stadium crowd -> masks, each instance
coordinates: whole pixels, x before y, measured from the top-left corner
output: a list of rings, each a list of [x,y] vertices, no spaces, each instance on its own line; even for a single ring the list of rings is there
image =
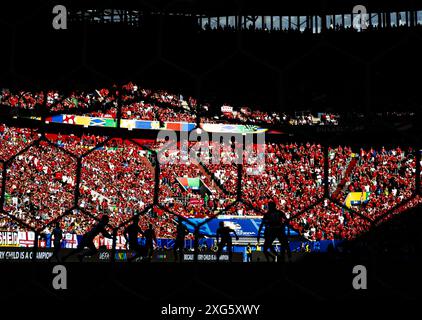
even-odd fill
[[[189,151],[193,144],[189,144],[186,148],[180,147],[165,151],[162,149],[164,142],[160,141],[149,147],[159,152],[160,172],[160,185],[159,198],[160,202],[166,205],[172,212],[185,217],[195,217],[197,218],[206,217],[224,208],[234,200],[230,195],[226,195],[200,162],[200,159],[196,159],[189,156]],[[182,185],[180,178],[200,178],[202,186],[198,190]]]
[[[42,105],[44,100],[44,92],[35,92],[33,93],[25,91],[20,90],[13,93],[10,89],[4,88],[0,90],[0,105],[9,107],[29,110],[33,110],[37,107]]]
[[[154,90],[143,88],[134,83],[130,82],[122,86],[115,85],[105,88],[64,92],[57,90],[50,90],[38,92],[20,91],[14,92],[8,89],[0,89],[0,107],[8,107],[14,110],[33,110],[37,116],[45,106],[47,113],[54,114],[77,114],[85,116],[113,119],[117,119],[121,107],[121,119],[128,120],[142,120],[172,122],[185,122],[196,123],[199,116],[202,123],[229,123],[262,125],[269,124],[302,125],[337,125],[340,116],[336,114],[321,114],[315,117],[308,111],[304,112],[286,113],[267,112],[256,107],[236,107],[226,103],[219,107],[217,103],[212,104],[208,102],[199,103],[196,99],[179,94],[171,93],[165,90]]]
[[[159,109],[157,106],[148,103],[140,102],[135,102],[130,104],[126,104],[122,106],[122,119],[130,119],[143,120],[158,121],[159,119],[158,115]]]
[[[147,152],[137,145],[130,142],[117,139],[113,139],[103,147],[95,150],[86,157],[83,158],[81,172],[80,196],[79,203],[80,207],[86,210],[95,216],[100,216],[105,213],[109,215],[112,225],[117,226],[128,220],[136,213],[142,212],[148,204],[152,204],[154,192],[154,169],[147,159]]]
[[[152,90],[141,87],[136,84],[130,82],[124,85],[114,85],[104,88],[66,92],[55,90],[47,90],[46,92],[14,91],[7,89],[0,89],[0,107],[7,107],[12,111],[27,110],[33,111],[33,116],[40,116],[45,103],[47,114],[56,115],[61,113],[67,115],[67,120],[62,121],[66,123],[74,123],[72,116],[77,114],[82,116],[117,120],[119,113],[122,120],[139,120],[168,122],[211,123],[257,125],[330,126],[334,126],[344,123],[360,123],[366,118],[362,114],[351,112],[345,114],[316,112],[308,110],[278,113],[265,111],[258,106],[235,106],[228,102],[224,103],[204,101],[200,102],[191,97],[187,97],[164,90]],[[372,121],[376,120],[381,122],[412,121],[416,115],[411,112],[388,112],[384,114],[374,114]]]
[[[253,145],[245,149],[241,177],[241,197],[248,205],[237,205],[225,210],[236,199],[237,187],[237,155],[231,146],[211,143],[209,152],[192,159],[187,152],[199,146],[193,144],[162,151],[163,141],[152,142],[144,147],[131,141],[113,138],[105,143],[106,137],[91,135],[76,136],[72,135],[45,134],[50,143],[45,142],[35,130],[16,128],[0,125],[0,160],[7,161],[4,211],[35,228],[40,228],[61,216],[74,205],[77,165],[76,157],[83,155],[80,178],[78,206],[93,216],[110,215],[112,225],[117,226],[127,221],[136,213],[142,213],[154,200],[156,166],[148,149],[159,151],[160,168],[158,198],[160,203],[171,212],[186,217],[209,217],[221,212],[236,215],[260,215],[267,210],[268,201],[275,200],[278,208],[292,218],[291,225],[308,239],[352,238],[369,228],[369,220],[386,219],[383,214],[404,202],[407,209],[420,203],[420,197],[406,202],[412,196],[415,189],[416,158],[413,149],[383,148],[355,149],[346,145],[328,149],[329,167],[327,180],[331,196],[337,203],[325,200],[305,211],[323,197],[324,187],[324,159],[321,145],[308,143],[266,143],[265,150]],[[158,237],[171,236],[175,226],[172,215],[156,207],[141,219],[145,225],[150,222],[158,228]],[[352,192],[362,192],[368,195],[363,202],[350,204],[350,211],[346,206],[346,198]],[[182,178],[200,178],[200,184],[195,186],[183,184]],[[210,158],[216,148],[220,149],[221,162],[213,163]],[[68,218],[66,225],[75,225],[74,230],[84,223]],[[29,148],[20,154],[25,147]]]
[[[340,185],[339,195],[338,199],[343,203],[346,199],[347,195],[351,192],[362,192],[369,193],[369,198],[367,202],[360,205],[360,209],[368,218],[375,219],[389,209],[398,205],[403,201],[410,198],[415,188],[416,159],[412,149],[403,150],[399,147],[395,148],[387,149],[383,147],[379,150],[371,148],[367,150],[361,148],[358,153],[353,153],[351,148],[346,148],[339,147],[332,154],[334,164],[332,167],[332,185],[338,188],[339,180],[343,178],[343,185]],[[345,174],[339,176],[339,171],[343,171]],[[355,158],[354,163],[350,160]]]
[[[14,155],[18,153],[33,142],[39,139],[40,135],[33,130],[21,128],[11,128],[4,125],[0,123],[0,160],[5,161],[9,159]]]
[[[33,228],[39,228],[55,219],[57,217],[63,215],[66,209],[72,208],[74,201],[74,190],[76,183],[76,169],[77,165],[76,160],[72,158],[63,152],[42,141],[39,146],[32,146],[25,152],[16,156],[7,167],[6,174],[6,184],[4,210]]]
[[[345,239],[352,239],[368,230],[370,226],[370,222],[361,218],[352,212],[343,209],[328,199],[324,199],[322,203],[320,203],[306,211],[306,213],[292,218],[290,225],[304,237],[310,240],[322,240]]]
[[[75,135],[50,134],[46,134],[46,138],[54,144],[61,148],[65,149],[67,151],[77,157],[79,157],[87,153],[94,148],[100,144],[104,143],[108,137],[86,134],[88,135],[82,134],[80,137]]]
[[[254,153],[250,160],[258,156],[265,157],[265,162],[258,162],[254,164],[249,163],[245,163],[242,178],[242,194],[244,199],[262,210],[266,210],[267,205],[269,201],[274,200],[280,210],[294,214],[304,209],[314,203],[323,196],[323,169],[324,161],[321,146],[316,144],[299,144],[295,143],[283,144],[267,143],[265,147],[265,154],[255,148],[249,151]]]

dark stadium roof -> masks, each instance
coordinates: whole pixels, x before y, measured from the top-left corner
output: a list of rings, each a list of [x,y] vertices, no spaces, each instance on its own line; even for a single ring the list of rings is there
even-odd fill
[[[166,17],[152,16],[144,17],[142,28],[130,28],[121,24],[84,25],[75,23],[65,31],[53,30],[51,23],[53,18],[52,9],[58,2],[51,0],[34,0],[25,8],[18,1],[0,4],[0,36],[2,43],[0,66],[0,88],[12,88],[23,90],[94,88],[130,81],[137,81],[151,88],[163,88],[208,101],[225,102],[271,109],[278,108],[285,110],[357,110],[362,113],[371,110],[394,110],[419,111],[421,98],[420,86],[413,76],[421,73],[421,28],[390,28],[367,33],[328,32],[315,35],[277,32],[273,33],[198,33],[195,27],[197,19],[190,17]],[[312,11],[314,15],[329,9],[347,13],[354,4],[369,4],[367,10],[378,13],[383,9],[405,11],[418,5],[417,9],[422,10],[422,1],[410,0],[297,0],[285,1],[265,0],[255,1],[233,0],[148,0],[64,0],[59,2],[74,12],[80,8],[130,8],[153,12],[199,12],[209,15],[228,15],[240,13],[255,15],[290,15],[302,15]]]
[[[259,1],[253,0],[177,0],[173,1],[165,0],[142,1],[130,0],[93,0],[89,1],[75,0],[64,0],[63,4],[69,3],[69,7],[88,8],[130,8],[134,9],[138,8],[147,11],[163,11],[185,13],[196,13],[222,15],[228,15],[241,12],[247,14],[254,14],[267,15],[280,13],[281,14],[303,14],[319,12],[332,12],[350,10],[356,5],[365,5],[369,10],[376,11],[381,11],[385,10],[389,11],[416,8],[420,8],[422,5],[418,0],[396,0],[392,1],[386,0],[296,0],[289,1],[261,0]]]
[[[289,1],[261,0],[258,1],[246,0],[151,0],[147,1],[143,0],[63,0],[59,3],[66,6],[69,10],[82,9],[105,9],[110,8],[139,10],[147,12],[161,12],[184,13],[214,15],[232,15],[236,14],[257,15],[301,15],[323,13],[331,13],[352,11],[352,8],[356,5],[362,5],[366,6],[368,10],[373,12],[418,9],[422,8],[421,1],[415,0],[305,0],[293,0]],[[0,13],[0,19],[10,17],[10,15],[16,15],[17,17],[22,15],[22,6],[20,2],[16,2],[8,3],[9,9],[3,8],[4,4],[2,2]],[[24,6],[28,12],[35,10],[45,9],[57,5],[57,1],[47,0],[34,0]]]

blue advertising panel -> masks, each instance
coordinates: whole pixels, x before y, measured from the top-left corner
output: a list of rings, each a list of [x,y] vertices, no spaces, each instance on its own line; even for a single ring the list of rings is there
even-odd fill
[[[239,237],[257,237],[260,224],[261,224],[262,218],[240,218],[223,216],[209,221],[200,227],[200,234],[207,236],[215,236],[217,228],[219,227],[219,223],[223,221],[225,225],[235,230]],[[193,218],[188,220],[195,225],[198,225],[207,220],[205,219],[199,219]],[[286,227],[286,233],[292,236],[298,236],[297,232],[293,230]],[[192,225],[185,223],[190,232],[194,232],[194,228]]]

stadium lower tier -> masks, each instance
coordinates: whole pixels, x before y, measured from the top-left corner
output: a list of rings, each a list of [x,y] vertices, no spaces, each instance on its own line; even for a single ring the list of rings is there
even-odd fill
[[[174,238],[177,215],[187,219],[202,219],[223,215],[245,218],[261,216],[267,211],[269,202],[274,201],[279,209],[289,220],[291,228],[309,240],[351,239],[369,230],[372,226],[389,219],[393,216],[420,204],[416,183],[417,155],[415,149],[395,147],[354,149],[347,146],[332,146],[325,152],[321,145],[313,143],[271,143],[247,146],[244,150],[240,168],[236,165],[236,146],[212,143],[208,151],[195,150],[196,157],[186,157],[186,150],[179,146],[167,149],[161,141],[119,139],[90,135],[40,134],[37,130],[0,126],[0,178],[3,202],[0,214],[0,230],[50,232],[57,222],[66,233],[83,234],[105,213],[110,217],[110,229],[114,229],[121,235],[124,227],[136,213],[141,215],[140,224],[143,229],[152,224],[159,238]],[[213,162],[212,156],[218,147],[221,162]],[[189,142],[187,152],[198,147],[195,143]],[[324,153],[328,158],[328,168],[324,168],[325,164]]]

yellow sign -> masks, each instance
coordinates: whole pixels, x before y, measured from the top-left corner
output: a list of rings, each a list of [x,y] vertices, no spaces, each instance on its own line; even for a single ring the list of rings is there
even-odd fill
[[[18,232],[2,231],[1,231],[0,232],[0,247],[19,247]]]
[[[350,208],[353,205],[358,205],[363,203],[369,200],[369,192],[350,192],[346,198],[345,203],[346,207]]]

